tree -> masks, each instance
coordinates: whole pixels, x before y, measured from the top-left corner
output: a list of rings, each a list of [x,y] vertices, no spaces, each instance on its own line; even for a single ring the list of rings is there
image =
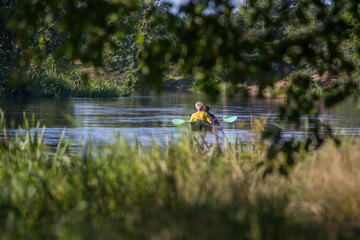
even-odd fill
[[[10,71],[11,65],[15,65],[15,60],[16,50],[14,44],[15,36],[14,32],[8,28],[9,24],[9,20],[10,20],[13,14],[14,10],[14,1],[8,0],[2,0],[0,3],[0,10],[1,8],[0,17],[0,93],[4,92],[6,88],[7,81],[10,77]]]
[[[143,75],[140,70],[138,56],[143,47],[148,46],[155,42],[159,39],[164,38],[174,41],[166,31],[165,24],[160,25],[155,23],[155,15],[157,19],[161,16],[166,20],[163,12],[160,8],[165,4],[161,3],[157,3],[156,8],[152,7],[152,5],[140,0],[141,6],[138,11],[119,19],[124,23],[121,25],[126,26],[127,32],[120,36],[115,36],[112,38],[114,45],[105,48],[104,59],[104,67],[109,71],[116,71],[124,75],[128,80],[130,84],[138,84]]]
[[[175,65],[182,73],[195,76],[199,82],[199,86],[210,95],[215,96],[218,92],[217,86],[211,81],[212,73],[219,67],[225,71],[230,81],[235,85],[247,78],[260,81],[260,90],[272,85],[279,77],[273,63],[282,63],[286,61],[296,67],[306,64],[318,70],[320,74],[326,71],[335,76],[344,73],[351,76],[355,65],[342,54],[341,47],[344,42],[350,39],[350,31],[360,22],[358,0],[339,0],[330,2],[318,0],[288,1],[268,1],[248,0],[240,9],[244,23],[250,24],[243,28],[233,21],[233,6],[226,0],[191,0],[181,8],[179,13],[175,14],[163,5],[161,10],[164,14],[154,15],[153,24],[160,26],[164,25],[164,15],[166,16],[166,32],[177,40],[175,45],[171,39],[162,36],[151,42],[137,41],[138,47],[139,66],[145,82],[160,89],[164,73]],[[45,23],[50,22],[57,17],[57,9],[62,8],[64,13],[60,25],[68,35],[68,43],[57,51],[59,55],[67,54],[73,58],[99,65],[103,64],[103,48],[108,45],[116,47],[114,36],[123,36],[128,29],[122,20],[140,9],[142,2],[135,0],[90,0],[78,1],[74,0],[60,1],[47,0],[39,1],[17,1],[17,12],[14,24],[15,30],[23,40],[25,49],[27,45],[27,35],[30,29],[38,29]],[[313,115],[314,103],[317,97],[308,92],[312,81],[307,77],[297,77],[287,93],[287,106],[281,109],[280,120],[293,122],[300,126],[300,115]],[[287,156],[287,165],[293,165],[292,154],[300,149],[294,140],[282,141],[281,134],[273,133],[274,140],[268,156],[272,160],[280,150]],[[356,86],[353,81],[348,81],[342,86],[334,85],[333,91],[329,91],[325,100],[327,107],[337,103],[353,92]],[[314,122],[313,137],[305,141],[305,148],[309,149],[312,139],[316,139],[314,146],[319,147],[323,141],[319,128],[319,123]],[[304,29],[300,34],[284,34],[283,30],[289,23],[293,29]],[[159,8],[156,2],[149,7],[149,16]],[[286,173],[286,165],[281,165],[279,170]],[[30,51],[26,56],[33,56],[34,52]],[[319,25],[315,28],[313,20]],[[327,135],[332,136],[330,129]],[[347,17],[351,15],[351,22]],[[263,136],[269,136],[268,132]]]

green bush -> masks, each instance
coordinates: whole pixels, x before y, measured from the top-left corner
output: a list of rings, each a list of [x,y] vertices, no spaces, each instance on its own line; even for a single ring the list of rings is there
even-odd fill
[[[90,79],[81,71],[67,65],[64,68],[64,64],[59,64],[50,56],[40,65],[32,64],[26,70],[21,73],[21,80],[19,85],[14,89],[10,91],[10,97],[44,98],[56,98],[79,97],[89,97],[104,98],[124,96],[128,96],[133,92],[133,87],[126,84],[121,84],[110,80],[102,79]]]
[[[103,98],[107,98],[123,96],[128,96],[132,94],[133,89],[124,84],[119,84],[114,82],[110,80],[100,80],[96,79],[98,80],[90,80],[88,83],[84,84],[80,84],[75,88],[74,88],[72,96],[77,97],[82,97]]]
[[[72,83],[68,81],[61,77],[52,76],[46,75],[41,75],[35,80],[31,81],[30,85],[28,87],[29,89],[29,93],[32,98],[63,98],[70,97],[73,89]]]

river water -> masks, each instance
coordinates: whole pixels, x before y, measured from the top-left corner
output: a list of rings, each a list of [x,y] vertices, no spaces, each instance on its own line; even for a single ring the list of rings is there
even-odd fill
[[[154,94],[144,94],[112,99],[99,99],[77,98],[62,100],[55,100],[43,99],[20,101],[1,100],[0,106],[5,112],[11,135],[17,131],[17,126],[23,122],[23,113],[26,112],[28,118],[31,119],[31,115],[35,113],[35,120],[46,126],[44,142],[53,147],[58,143],[62,131],[66,128],[66,136],[74,138],[73,146],[77,145],[80,139],[107,140],[112,140],[117,133],[126,138],[131,142],[137,137],[143,145],[150,145],[154,138],[159,144],[164,144],[167,138],[176,138],[182,132],[186,131],[186,128],[176,127],[170,122],[174,118],[189,119],[191,114],[195,111],[194,105],[196,101],[202,101],[210,106],[210,111],[220,118],[224,116],[239,116],[235,124],[223,124],[224,132],[229,140],[233,139],[234,135],[243,135],[249,132],[251,119],[266,117],[270,120],[277,120],[277,110],[284,103],[284,99],[278,98],[267,98],[262,100],[251,96],[246,102],[239,96],[231,98],[219,96],[218,101],[211,103],[205,95],[191,93],[167,92],[159,96]],[[356,110],[358,104],[356,100],[349,99],[344,102],[330,109],[324,109],[320,103],[317,110],[321,119],[330,123],[339,135],[360,135],[360,111]],[[290,127],[285,129],[285,133],[289,136],[295,135],[300,136],[304,134],[304,129],[296,130]],[[238,122],[244,122],[245,126],[240,128]]]

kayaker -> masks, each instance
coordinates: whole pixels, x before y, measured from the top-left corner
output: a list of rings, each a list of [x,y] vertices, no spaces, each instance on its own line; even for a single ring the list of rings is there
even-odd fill
[[[206,112],[202,111],[203,109],[203,103],[201,102],[196,102],[195,106],[197,110],[198,111],[192,114],[189,122],[203,121],[210,124],[213,124],[213,120],[212,122],[210,115]]]
[[[206,105],[203,107],[203,111],[209,114],[209,115],[211,119],[214,124],[219,124],[219,122],[217,118],[213,114],[209,112],[210,109],[208,105]]]

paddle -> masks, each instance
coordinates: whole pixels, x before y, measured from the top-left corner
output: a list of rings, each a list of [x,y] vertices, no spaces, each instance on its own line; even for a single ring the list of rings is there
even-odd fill
[[[180,125],[187,122],[186,120],[180,119],[172,119],[172,123],[175,125]],[[234,122],[235,120],[236,122],[237,116],[234,116],[226,118],[225,117],[224,115],[223,120],[224,121],[230,123]]]
[[[224,115],[223,120],[224,121],[230,123],[234,122],[235,120],[236,122],[237,116],[234,116],[226,118],[225,117]]]
[[[188,121],[181,119],[172,119],[172,123],[175,125],[180,125]]]

